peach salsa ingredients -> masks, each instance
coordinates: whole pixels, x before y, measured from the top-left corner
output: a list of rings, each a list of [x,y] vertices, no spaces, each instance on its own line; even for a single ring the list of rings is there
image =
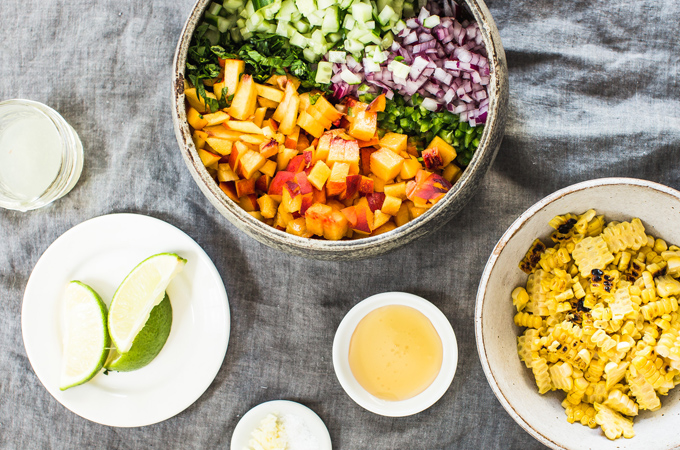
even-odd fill
[[[287,0],[281,3],[212,4],[205,21],[195,32],[189,53],[185,86],[188,120],[200,158],[223,192],[252,216],[280,230],[302,237],[315,237],[335,240],[373,236],[390,231],[420,216],[442,199],[461,175],[479,144],[488,108],[489,69],[478,27],[455,2],[446,2],[443,10],[432,2],[417,15],[412,5],[396,11],[386,5],[355,1],[326,5],[319,13],[334,11],[333,25],[322,20],[319,29],[298,31],[287,29],[288,15],[307,23],[301,3]],[[377,42],[362,44],[358,34],[364,21],[376,13],[381,27],[360,32]],[[252,12],[258,23],[239,25],[239,20]],[[311,33],[309,46],[301,33]],[[316,46],[323,34],[330,40]],[[346,28],[336,28],[337,22],[348,23]],[[414,45],[413,37],[427,44]],[[308,21],[316,28],[316,15]]]

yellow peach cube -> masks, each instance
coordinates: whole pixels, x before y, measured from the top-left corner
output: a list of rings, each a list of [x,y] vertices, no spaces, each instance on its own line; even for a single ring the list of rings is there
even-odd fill
[[[401,206],[402,201],[400,198],[394,197],[387,195],[383,203],[381,210],[383,213],[388,214],[392,216],[397,215]]]
[[[331,169],[322,161],[317,161],[307,177],[308,180],[316,189],[321,190],[331,174]]]
[[[385,185],[384,190],[385,195],[395,197],[405,201],[406,197],[406,182],[399,182],[401,183],[396,183],[388,185]]]
[[[462,170],[458,166],[453,163],[451,163],[445,167],[442,174],[443,178],[449,182],[453,184],[460,176],[462,174]]]
[[[429,144],[426,149],[436,148],[439,150],[439,154],[442,160],[442,166],[446,166],[454,160],[457,154],[454,148],[449,144],[438,136],[436,136]]]
[[[389,132],[384,135],[384,136],[380,141],[379,145],[384,148],[388,148],[396,153],[400,153],[406,151],[407,147],[407,142],[408,136],[404,134],[401,134]]]
[[[404,160],[401,156],[388,149],[384,148],[370,154],[370,164],[371,172],[384,181],[390,180],[400,174],[400,173]]]
[[[260,171],[264,174],[269,176],[273,178],[276,172],[277,168],[277,163],[271,160],[267,160],[264,165],[260,168]]]

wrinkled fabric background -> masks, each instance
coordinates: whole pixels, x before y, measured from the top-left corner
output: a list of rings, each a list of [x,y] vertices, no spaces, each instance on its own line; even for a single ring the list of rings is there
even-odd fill
[[[302,402],[317,412],[327,424],[336,449],[532,449],[543,448],[506,414],[487,384],[476,352],[473,323],[475,294],[485,262],[504,230],[529,206],[551,192],[579,181],[606,176],[634,176],[680,188],[678,146],[680,139],[679,65],[680,4],[674,0],[488,0],[506,48],[511,87],[509,117],[505,139],[495,163],[468,207],[439,232],[388,255],[367,261],[334,263],[303,259],[276,252],[237,231],[203,197],[182,161],[172,127],[170,99],[171,62],[180,32],[193,1],[131,0],[1,0],[0,13],[0,99],[25,98],[43,102],[58,110],[79,133],[87,153],[83,174],[73,192],[51,206],[28,214],[0,210],[0,449],[141,449],[164,448],[201,449],[228,448],[234,426],[246,411],[265,400],[288,399]],[[88,218],[115,212],[134,212],[160,218],[184,230],[204,248],[221,273],[229,295],[232,318],[231,338],[226,358],[214,382],[198,401],[177,416],[159,424],[135,429],[116,429],[88,422],[65,409],[47,393],[31,369],[22,341],[20,319],[23,292],[30,273],[43,251],[62,233]],[[457,333],[460,357],[454,384],[440,401],[425,412],[408,418],[384,418],[363,410],[346,395],[335,378],[330,354],[334,332],[345,313],[364,297],[391,290],[411,292],[431,300],[447,315]]]

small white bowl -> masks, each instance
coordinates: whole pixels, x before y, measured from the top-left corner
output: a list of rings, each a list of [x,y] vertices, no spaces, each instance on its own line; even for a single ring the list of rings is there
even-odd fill
[[[282,400],[276,400],[263,403],[254,407],[245,414],[238,423],[234,430],[231,441],[230,450],[247,450],[252,431],[259,427],[261,421],[271,413],[279,415],[292,414],[302,419],[312,435],[315,436],[319,445],[318,450],[332,450],[331,438],[327,429],[321,418],[313,411],[309,408],[303,405],[292,401]]]
[[[606,221],[640,218],[648,234],[664,239],[669,244],[680,244],[680,191],[649,181],[627,178],[608,178],[592,180],[567,187],[548,196],[531,207],[514,222],[501,238],[490,256],[481,279],[476,301],[475,326],[477,346],[482,366],[488,381],[498,400],[515,421],[541,443],[554,449],[643,450],[680,448],[680,435],[676,432],[680,413],[680,387],[671,390],[668,396],[661,397],[662,408],[655,412],[641,411],[634,421],[635,438],[609,441],[598,427],[594,429],[567,422],[565,412],[561,405],[565,394],[556,392],[539,396],[533,374],[520,362],[517,352],[517,339],[519,328],[513,324],[515,312],[510,295],[515,287],[526,284],[527,275],[518,268],[518,264],[536,237],[548,243],[551,230],[548,223],[553,217],[570,212],[580,214],[591,208],[605,216]]]
[[[434,305],[428,301],[418,296],[402,292],[388,292],[372,296],[355,305],[345,316],[338,327],[333,344],[333,362],[336,375],[341,385],[348,395],[358,404],[369,411],[380,415],[392,417],[401,417],[416,414],[428,408],[438,401],[448,389],[454,377],[458,359],[458,351],[456,337],[450,323],[444,314]],[[354,377],[349,364],[349,348],[352,335],[360,321],[369,313],[378,308],[390,305],[400,305],[412,307],[426,316],[431,322],[441,339],[443,351],[442,365],[438,375],[429,387],[421,393],[410,399],[399,401],[389,401],[380,399],[372,395],[362,387]]]

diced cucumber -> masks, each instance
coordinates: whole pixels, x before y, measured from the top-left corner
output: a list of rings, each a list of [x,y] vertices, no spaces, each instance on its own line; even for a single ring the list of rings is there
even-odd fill
[[[362,43],[352,39],[349,39],[345,40],[345,49],[349,52],[353,54],[361,52],[363,50],[364,46]]]
[[[315,0],[295,0],[296,6],[299,12],[303,14],[306,18],[317,10]]]
[[[376,63],[372,59],[368,58],[364,58],[363,63],[364,71],[367,73],[380,72],[381,70],[380,64]]]
[[[224,0],[223,5],[224,9],[233,14],[234,13],[240,8],[245,6],[243,5],[245,5],[243,0]]]
[[[331,51],[328,53],[329,61],[331,62],[340,64],[345,63],[346,59],[346,52],[342,51]]]
[[[392,28],[392,30],[394,34],[398,34],[401,31],[406,28],[406,25],[404,21],[403,20],[399,20]]]
[[[348,31],[353,29],[355,25],[355,21],[352,15],[351,14],[347,14],[344,19],[343,28]]]
[[[219,14],[221,9],[222,9],[222,5],[218,4],[219,3],[212,2],[209,6],[206,11],[206,15],[208,14],[217,15]]]
[[[440,24],[441,22],[440,17],[437,15],[432,15],[423,20],[423,26],[427,28],[432,28]]]
[[[234,24],[233,16],[232,18],[227,18],[220,16],[218,16],[217,21],[217,27],[221,34],[222,33],[226,33]]]
[[[247,19],[255,13],[255,10],[251,0],[249,0],[246,4],[245,8],[244,9],[240,14],[244,19]]]
[[[378,20],[383,26],[388,24],[394,18],[396,18],[396,20],[399,20],[399,16],[396,15],[396,13],[390,5],[386,5],[382,10],[378,16]]]
[[[231,37],[233,41],[237,43],[242,41],[242,37],[240,32],[238,28],[234,27],[233,26],[230,30]]]
[[[367,31],[358,39],[360,43],[367,44],[372,43],[376,44],[380,44],[382,42],[381,41],[380,37],[375,35],[372,31]]]
[[[409,66],[398,61],[394,60],[388,65],[388,69],[393,72],[393,77],[401,78],[405,79],[409,74],[410,70],[410,66]]]
[[[319,27],[323,24],[324,18],[324,11],[322,11],[318,10],[311,14],[307,15],[308,20],[311,26]]]
[[[281,0],[275,0],[267,5],[262,7],[257,11],[262,14],[265,19],[270,20],[274,19],[277,13],[281,7]]]
[[[246,40],[250,39],[253,35],[253,33],[248,30],[246,29],[248,28],[242,28],[241,30],[240,28],[241,35],[244,40]]]
[[[379,13],[381,12],[388,3],[391,3],[391,0],[377,0],[377,9]]]
[[[217,24],[217,20],[219,16],[215,15],[211,13],[206,12],[204,18],[205,22],[211,25],[216,26]]]
[[[324,10],[336,4],[336,0],[317,0],[317,6],[319,10]]]
[[[354,3],[351,7],[351,12],[354,19],[359,22],[366,23],[372,19],[372,5],[365,3]]]
[[[325,10],[325,14],[322,25],[321,29],[325,35],[327,34],[339,31],[340,27],[337,7],[332,7]]]
[[[342,9],[344,10],[349,9],[355,0],[340,0],[339,4],[338,6]]]
[[[219,42],[220,37],[220,33],[218,29],[213,25],[208,25],[208,27],[204,35],[205,38],[209,41],[211,45],[217,45]]]
[[[281,20],[279,20],[276,27],[275,34],[288,38],[290,38],[295,30],[288,22]]]
[[[361,83],[361,79],[356,75],[347,69],[344,69],[340,74],[342,80],[351,85],[355,85]]]
[[[379,48],[376,48],[375,52],[373,54],[372,58],[374,62],[378,63],[382,63],[388,60],[389,52],[385,51],[383,51]]]
[[[333,71],[332,72],[333,64],[330,62],[322,61],[318,63],[317,73],[315,79],[316,82],[319,83],[327,84],[331,82]]]
[[[391,6],[393,9],[396,15],[398,21],[402,16],[403,8],[404,4],[404,0],[393,0]]]
[[[391,47],[394,40],[394,36],[392,32],[388,31],[383,38],[380,44],[380,45],[383,49],[387,49]]]
[[[245,27],[251,32],[259,31],[259,25],[263,23],[264,19],[259,13],[255,13],[249,17],[246,21]]]
[[[363,84],[357,88],[357,93],[360,95],[367,93],[371,88],[370,86],[366,84]]]
[[[240,28],[245,28],[245,19],[242,18],[237,20],[236,24],[240,30]]]
[[[307,38],[302,35],[298,32],[297,31],[293,31],[290,37],[290,44],[302,48],[306,48],[308,42]]]
[[[307,46],[310,48],[318,55],[324,54],[326,50],[326,43],[323,32],[317,28],[312,34],[310,38],[310,44]]]
[[[407,19],[415,16],[415,9],[413,4],[411,3],[404,3],[402,13],[402,18]]]
[[[299,21],[293,22],[293,26],[296,28],[299,33],[305,33],[309,31],[310,27],[309,23],[305,20],[297,20]]]
[[[275,18],[279,20],[284,20],[289,22],[293,21],[293,15],[298,13],[298,11],[293,0],[284,0],[281,5],[280,11],[276,14]]]
[[[334,44],[338,42],[342,39],[342,34],[338,32],[339,33],[331,33],[326,36],[326,39],[332,43]]]
[[[303,50],[303,55],[307,61],[311,62],[315,62],[318,58],[318,56],[312,49],[308,48],[307,48]]]
[[[265,22],[260,26],[260,30],[265,32],[269,34],[275,34],[277,27],[276,23],[271,23]]]
[[[364,25],[366,29],[370,29],[371,30],[375,29],[375,21],[369,21],[364,24]]]

